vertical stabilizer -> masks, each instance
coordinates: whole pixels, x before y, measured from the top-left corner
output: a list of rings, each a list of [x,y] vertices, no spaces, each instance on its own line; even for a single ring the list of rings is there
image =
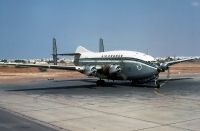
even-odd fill
[[[58,61],[57,55],[58,57],[57,53],[57,49],[56,40],[57,39],[53,38],[53,52],[52,57],[53,55],[53,61],[54,65],[57,65],[57,59]]]
[[[81,46],[78,46],[75,52],[76,53],[81,53],[79,54],[86,52],[92,52],[87,49]]]
[[[103,39],[101,37],[99,40],[99,52],[104,52],[104,48]]]

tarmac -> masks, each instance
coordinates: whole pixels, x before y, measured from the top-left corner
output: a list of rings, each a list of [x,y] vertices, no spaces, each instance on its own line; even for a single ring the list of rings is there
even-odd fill
[[[0,130],[3,131],[57,131],[53,129],[43,125],[29,120],[23,117],[20,117],[19,115],[11,113],[10,112],[3,109],[0,109]]]
[[[130,82],[126,81],[110,82],[104,87],[96,87],[96,79],[89,78],[83,79],[73,79],[53,80],[49,80],[33,81],[29,83],[4,84],[0,84],[0,107],[7,111],[8,111],[35,123],[41,124],[49,128],[57,130],[88,131],[154,131],[200,131],[200,74],[188,74],[183,76],[183,75],[173,76],[168,81],[164,76],[160,78],[161,83],[161,87],[159,90],[149,86],[140,86],[134,87],[130,85]]]

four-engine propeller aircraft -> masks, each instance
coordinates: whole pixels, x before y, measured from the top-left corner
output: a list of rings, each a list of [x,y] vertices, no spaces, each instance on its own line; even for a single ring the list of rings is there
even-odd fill
[[[156,87],[159,89],[160,85],[158,81],[160,71],[161,72],[165,72],[163,71],[168,70],[169,66],[185,61],[191,60],[193,59],[186,59],[167,62],[160,63],[153,57],[149,55],[140,52],[132,51],[121,50],[115,51],[104,51],[103,40],[104,39],[100,39],[99,44],[99,52],[92,52],[81,46],[80,46],[76,49],[75,53],[59,54],[57,52],[56,40],[57,39],[53,38],[53,57],[54,65],[50,65],[28,64],[6,63],[4,64],[7,65],[12,65],[23,66],[38,67],[56,69],[67,70],[71,70],[78,71],[89,76],[93,76],[99,78],[96,83],[98,87],[99,86],[104,85],[105,82],[104,79],[117,80],[128,80],[132,81],[132,84],[135,84],[139,82],[147,83],[148,82],[154,82]],[[69,55],[74,56],[74,66],[65,66],[57,65],[58,55]]]

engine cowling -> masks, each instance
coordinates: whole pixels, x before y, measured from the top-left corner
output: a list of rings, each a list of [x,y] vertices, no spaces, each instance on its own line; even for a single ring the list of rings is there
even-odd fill
[[[168,67],[165,63],[161,63],[158,69],[159,69],[160,72],[163,72],[168,69]]]
[[[96,67],[94,66],[86,66],[84,72],[86,75],[91,76],[95,75],[97,71]]]
[[[121,67],[118,65],[110,65],[109,70],[109,74],[111,74],[121,72]]]

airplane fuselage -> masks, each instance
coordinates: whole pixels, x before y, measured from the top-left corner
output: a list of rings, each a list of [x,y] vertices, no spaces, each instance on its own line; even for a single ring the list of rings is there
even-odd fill
[[[132,51],[110,51],[106,52],[97,52],[99,53],[93,52],[87,52],[81,53],[80,57],[79,57],[77,65],[80,66],[94,66],[98,68],[99,65],[103,68],[97,72],[97,77],[103,78],[116,79],[124,79],[128,80],[139,79],[149,78],[158,75],[157,66],[155,63],[155,58],[149,55],[144,54],[144,53]],[[114,73],[109,73],[108,68],[113,65],[117,65],[120,66],[121,70],[120,72]]]

